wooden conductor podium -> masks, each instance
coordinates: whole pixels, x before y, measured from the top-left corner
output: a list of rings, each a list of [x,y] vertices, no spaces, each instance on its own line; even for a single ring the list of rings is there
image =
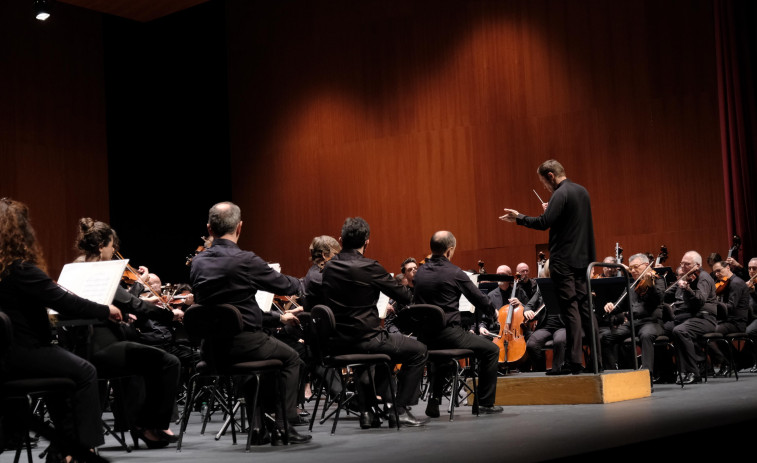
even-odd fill
[[[548,376],[543,372],[509,374],[499,377],[497,383],[495,405],[548,405],[571,404],[593,404],[610,403],[647,397],[651,395],[650,371],[645,370],[617,370],[607,371],[597,374],[587,373],[576,375]],[[625,286],[625,278],[609,278],[599,284],[595,282],[596,292],[600,299],[615,300]],[[550,278],[538,278],[536,280],[549,313],[559,312],[552,284]],[[547,352],[548,366],[551,361],[551,352]],[[468,400],[471,405],[473,399],[469,396]]]
[[[598,374],[587,374],[556,376],[546,376],[543,372],[531,373],[519,373],[498,378],[495,405],[505,406],[512,405],[548,405],[571,404],[593,404],[610,403],[647,397],[651,396],[651,384],[648,370],[615,370]],[[469,405],[472,405],[472,397],[468,397]]]

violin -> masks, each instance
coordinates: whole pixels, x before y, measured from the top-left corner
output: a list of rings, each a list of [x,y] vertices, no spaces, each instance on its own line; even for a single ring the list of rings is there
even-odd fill
[[[716,295],[720,295],[728,288],[730,280],[730,278],[721,278],[715,282],[716,288]]]
[[[121,281],[127,285],[131,285],[138,281],[142,282],[142,275],[132,267],[128,263],[123,273]],[[114,256],[121,260],[125,260],[123,256],[117,251],[115,251]]]
[[[191,254],[187,256],[185,264],[186,266],[190,266],[192,261],[195,256],[205,250],[210,248],[212,244],[213,238],[211,237],[201,237],[201,240],[203,240],[203,244],[197,247],[195,251]]]

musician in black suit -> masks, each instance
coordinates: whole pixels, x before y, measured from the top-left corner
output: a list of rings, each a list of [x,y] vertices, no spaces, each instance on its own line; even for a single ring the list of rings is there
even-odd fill
[[[640,253],[629,257],[629,271],[634,281],[642,277],[630,294],[625,296],[620,306],[627,308],[622,314],[626,314],[629,300],[634,319],[634,328],[641,346],[642,358],[641,368],[647,368],[652,376],[654,370],[654,340],[663,333],[661,318],[662,312],[661,306],[662,298],[665,288],[663,279],[656,276],[651,269],[645,272],[650,263],[648,255]],[[613,368],[617,361],[617,350],[631,334],[630,323],[626,316],[622,315],[623,322],[613,330],[607,332],[601,339],[605,367]],[[607,302],[603,308],[608,315],[617,312],[614,302]]]
[[[324,266],[322,287],[324,300],[335,316],[337,336],[334,341],[336,348],[346,353],[385,353],[402,366],[398,374],[398,385],[396,403],[400,424],[404,426],[424,426],[427,420],[414,417],[407,407],[417,403],[420,393],[420,385],[428,355],[426,346],[416,340],[398,333],[390,333],[380,325],[377,303],[381,292],[402,304],[410,304],[412,293],[390,275],[380,263],[363,255],[369,243],[370,227],[363,218],[347,218],[342,228],[341,237],[343,249]],[[359,385],[365,389],[358,396],[362,428],[380,425],[374,418],[370,409],[374,404],[368,402],[370,394],[364,377]],[[381,371],[377,371],[377,381],[382,397],[388,397],[390,379],[379,375]],[[394,415],[390,413],[390,425]]]
[[[714,262],[711,269],[722,286],[720,290],[716,290],[716,295],[719,301],[726,306],[727,319],[718,321],[715,331],[722,334],[737,333],[745,332],[748,320],[750,296],[748,288],[745,282],[731,271],[730,265],[725,262]],[[717,343],[710,343],[710,355],[712,363],[721,367],[715,376],[728,376],[730,367],[726,359]]]
[[[680,264],[681,277],[675,286],[666,291],[665,298],[666,302],[670,302],[674,309],[674,319],[672,333],[673,340],[680,355],[680,368],[684,377],[677,382],[687,384],[697,383],[701,381],[698,363],[704,361],[704,356],[697,351],[696,343],[698,338],[703,335],[714,331],[716,324],[716,301],[715,284],[709,273],[702,269],[702,256],[695,251],[690,251],[684,254]]]
[[[499,355],[499,347],[488,339],[474,334],[462,327],[459,306],[460,295],[464,295],[474,306],[477,312],[481,311],[493,314],[495,310],[488,298],[477,287],[465,272],[450,262],[456,248],[456,239],[449,231],[438,231],[432,237],[430,243],[432,255],[419,269],[415,277],[415,303],[440,306],[445,314],[445,326],[439,333],[426,333],[424,340],[431,349],[443,349],[460,348],[473,350],[479,364],[479,413],[489,414],[502,412],[503,408],[494,405],[496,393],[497,374]],[[444,376],[440,374],[435,374],[432,396],[428,401],[426,415],[433,417],[439,416],[438,408]]]
[[[212,206],[209,212],[207,228],[214,241],[211,247],[195,256],[191,264],[190,279],[196,302],[207,305],[230,304],[239,309],[243,317],[244,331],[233,338],[231,350],[227,353],[231,361],[250,361],[276,359],[283,361],[282,378],[285,384],[286,395],[283,399],[286,416],[276,416],[277,427],[289,426],[289,443],[306,443],[312,436],[299,434],[290,424],[299,422],[297,400],[301,360],[297,352],[289,346],[272,336],[263,329],[263,313],[255,298],[257,291],[262,290],[284,296],[298,295],[301,291],[301,282],[297,278],[279,273],[253,252],[241,250],[237,244],[242,230],[241,210],[235,203],[223,202]],[[281,315],[280,321],[287,323],[297,323],[295,315]],[[274,410],[274,400],[264,400],[270,412]],[[265,431],[261,429],[260,442],[266,441]],[[275,389],[270,386],[266,391]],[[279,428],[276,433],[284,431]]]

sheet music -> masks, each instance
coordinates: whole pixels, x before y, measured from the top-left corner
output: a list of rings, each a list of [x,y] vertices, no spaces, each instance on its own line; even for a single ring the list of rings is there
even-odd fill
[[[274,294],[266,291],[258,290],[255,295],[256,301],[259,306],[263,312],[269,313],[271,310],[273,302]],[[281,267],[279,263],[269,263],[268,265],[277,272],[281,273]]]
[[[474,313],[475,312],[475,308],[471,302],[462,294],[459,301],[459,311],[462,311]],[[479,274],[466,271],[465,272],[469,277],[476,287],[478,287],[478,278]]]
[[[380,319],[386,319],[387,306],[389,302],[389,297],[381,291],[379,298],[377,302],[377,307]]]
[[[66,264],[63,268],[57,282],[63,288],[83,298],[105,305],[111,304],[129,259],[98,262],[86,262]]]

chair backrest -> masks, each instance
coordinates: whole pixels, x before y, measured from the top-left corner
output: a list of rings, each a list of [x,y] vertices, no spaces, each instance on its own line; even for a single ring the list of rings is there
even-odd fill
[[[316,359],[322,362],[324,358],[330,354],[330,347],[332,344],[332,339],[336,330],[336,323],[334,315],[330,308],[322,304],[318,304],[312,308],[310,313],[311,319],[310,327],[311,350]]]
[[[412,304],[399,313],[412,331],[412,332],[419,340],[423,341],[435,335],[445,327],[445,322],[444,311],[439,306],[428,304]]]
[[[231,347],[233,337],[243,331],[244,327],[241,312],[231,304],[206,305],[195,304],[187,309],[184,315],[183,324],[190,341],[201,344],[201,356],[211,370],[216,371],[219,363],[224,363],[225,355]]]
[[[4,358],[11,344],[13,336],[12,324],[9,316],[0,310],[0,378],[2,378],[4,374]]]

